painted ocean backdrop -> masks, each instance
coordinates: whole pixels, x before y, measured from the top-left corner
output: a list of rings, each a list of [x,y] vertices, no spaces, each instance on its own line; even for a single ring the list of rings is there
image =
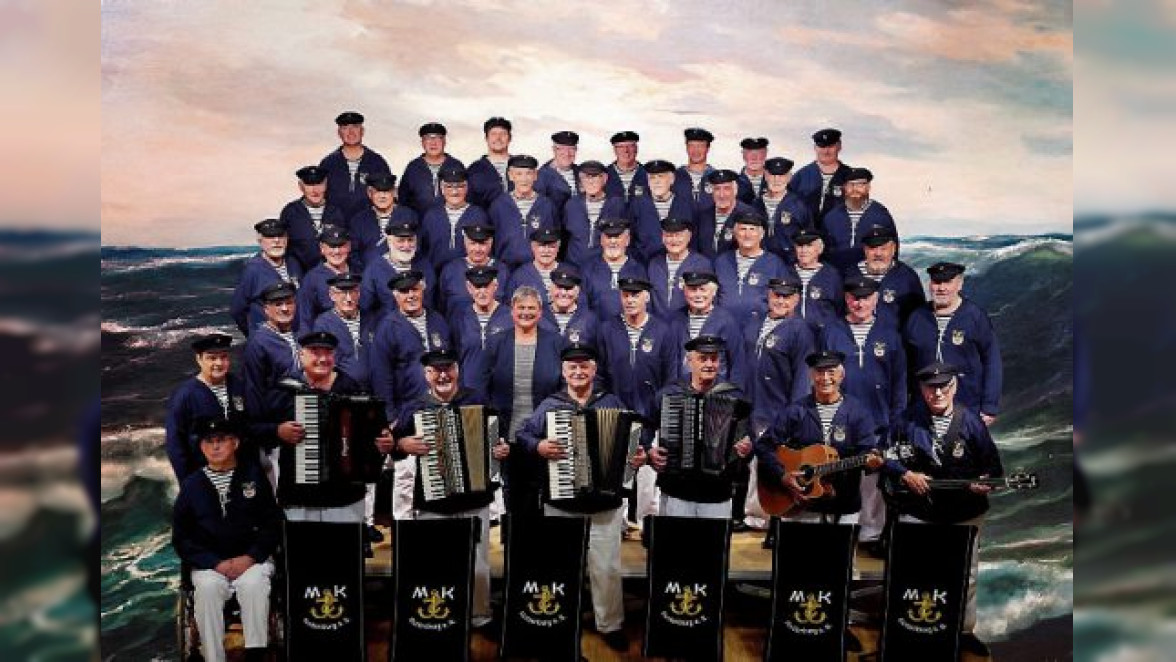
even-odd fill
[[[1071,293],[1073,240],[1067,235],[955,238],[916,237],[903,242],[903,258],[919,271],[936,260],[949,259],[970,265],[965,292],[991,312],[1003,350],[1005,366],[1004,412],[995,431],[1007,471],[1032,470],[1040,475],[1042,488],[1035,492],[996,495],[983,538],[978,630],[1002,660],[1070,659],[1073,614],[1071,383]],[[176,488],[163,448],[164,405],[168,393],[193,367],[187,342],[192,334],[218,330],[238,335],[227,314],[227,305],[242,263],[255,249],[242,247],[185,250],[108,247],[102,248],[102,376],[103,412],[102,521],[103,525],[101,633],[104,660],[174,659],[173,609],[177,584],[177,562],[170,545],[169,515]]]

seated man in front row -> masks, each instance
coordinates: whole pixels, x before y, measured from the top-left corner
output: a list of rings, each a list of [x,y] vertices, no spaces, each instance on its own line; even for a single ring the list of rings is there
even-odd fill
[[[241,609],[247,662],[263,660],[267,645],[270,583],[274,567],[271,557],[279,541],[282,513],[275,502],[272,488],[257,463],[237,464],[238,433],[233,423],[223,418],[200,419],[195,428],[207,465],[188,475],[182,484],[174,508],[173,541],[178,556],[192,568],[195,619],[200,635],[204,659],[210,662],[224,662],[224,603],[236,592]]]

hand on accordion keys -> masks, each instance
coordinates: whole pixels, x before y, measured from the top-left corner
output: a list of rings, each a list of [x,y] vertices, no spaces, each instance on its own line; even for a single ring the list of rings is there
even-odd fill
[[[668,453],[666,449],[662,447],[652,447],[649,452],[649,462],[655,471],[661,471],[665,469],[668,458]]]
[[[279,439],[283,442],[288,444],[295,445],[301,442],[305,435],[305,429],[303,425],[296,421],[286,421],[278,425],[276,432]]]
[[[403,437],[397,441],[398,448],[409,455],[421,456],[426,455],[429,451],[429,445],[425,442],[421,436],[410,436]]]
[[[748,436],[744,436],[734,445],[734,449],[737,455],[741,458],[746,458],[752,453],[752,444]]]
[[[647,462],[649,456],[643,447],[638,446],[637,451],[630,457],[629,464],[635,468],[639,468]]]
[[[539,455],[545,459],[552,460],[563,459],[567,457],[566,449],[562,443],[554,439],[548,438],[540,441],[537,445],[536,449]]]

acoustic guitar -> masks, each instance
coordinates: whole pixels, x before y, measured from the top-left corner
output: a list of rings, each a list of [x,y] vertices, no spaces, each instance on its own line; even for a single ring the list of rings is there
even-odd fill
[[[884,457],[876,452],[841,459],[836,449],[829,445],[817,444],[798,449],[781,446],[776,449],[776,456],[786,472],[796,477],[797,482],[803,489],[803,493],[809,500],[832,496],[834,489],[823,480],[829,475],[864,467],[875,469],[884,463]],[[767,514],[779,516],[801,508],[803,503],[778,481],[763,480],[762,474],[757,486],[760,505]]]

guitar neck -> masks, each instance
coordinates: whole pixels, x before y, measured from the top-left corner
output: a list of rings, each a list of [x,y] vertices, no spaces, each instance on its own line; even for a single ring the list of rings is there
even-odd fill
[[[854,469],[864,465],[870,460],[872,454],[865,454],[842,459],[815,467],[814,474],[820,476]]]
[[[966,488],[973,484],[985,485],[995,487],[1008,487],[1008,478],[1001,478],[952,479],[928,479],[928,483],[932,489],[957,489]]]

